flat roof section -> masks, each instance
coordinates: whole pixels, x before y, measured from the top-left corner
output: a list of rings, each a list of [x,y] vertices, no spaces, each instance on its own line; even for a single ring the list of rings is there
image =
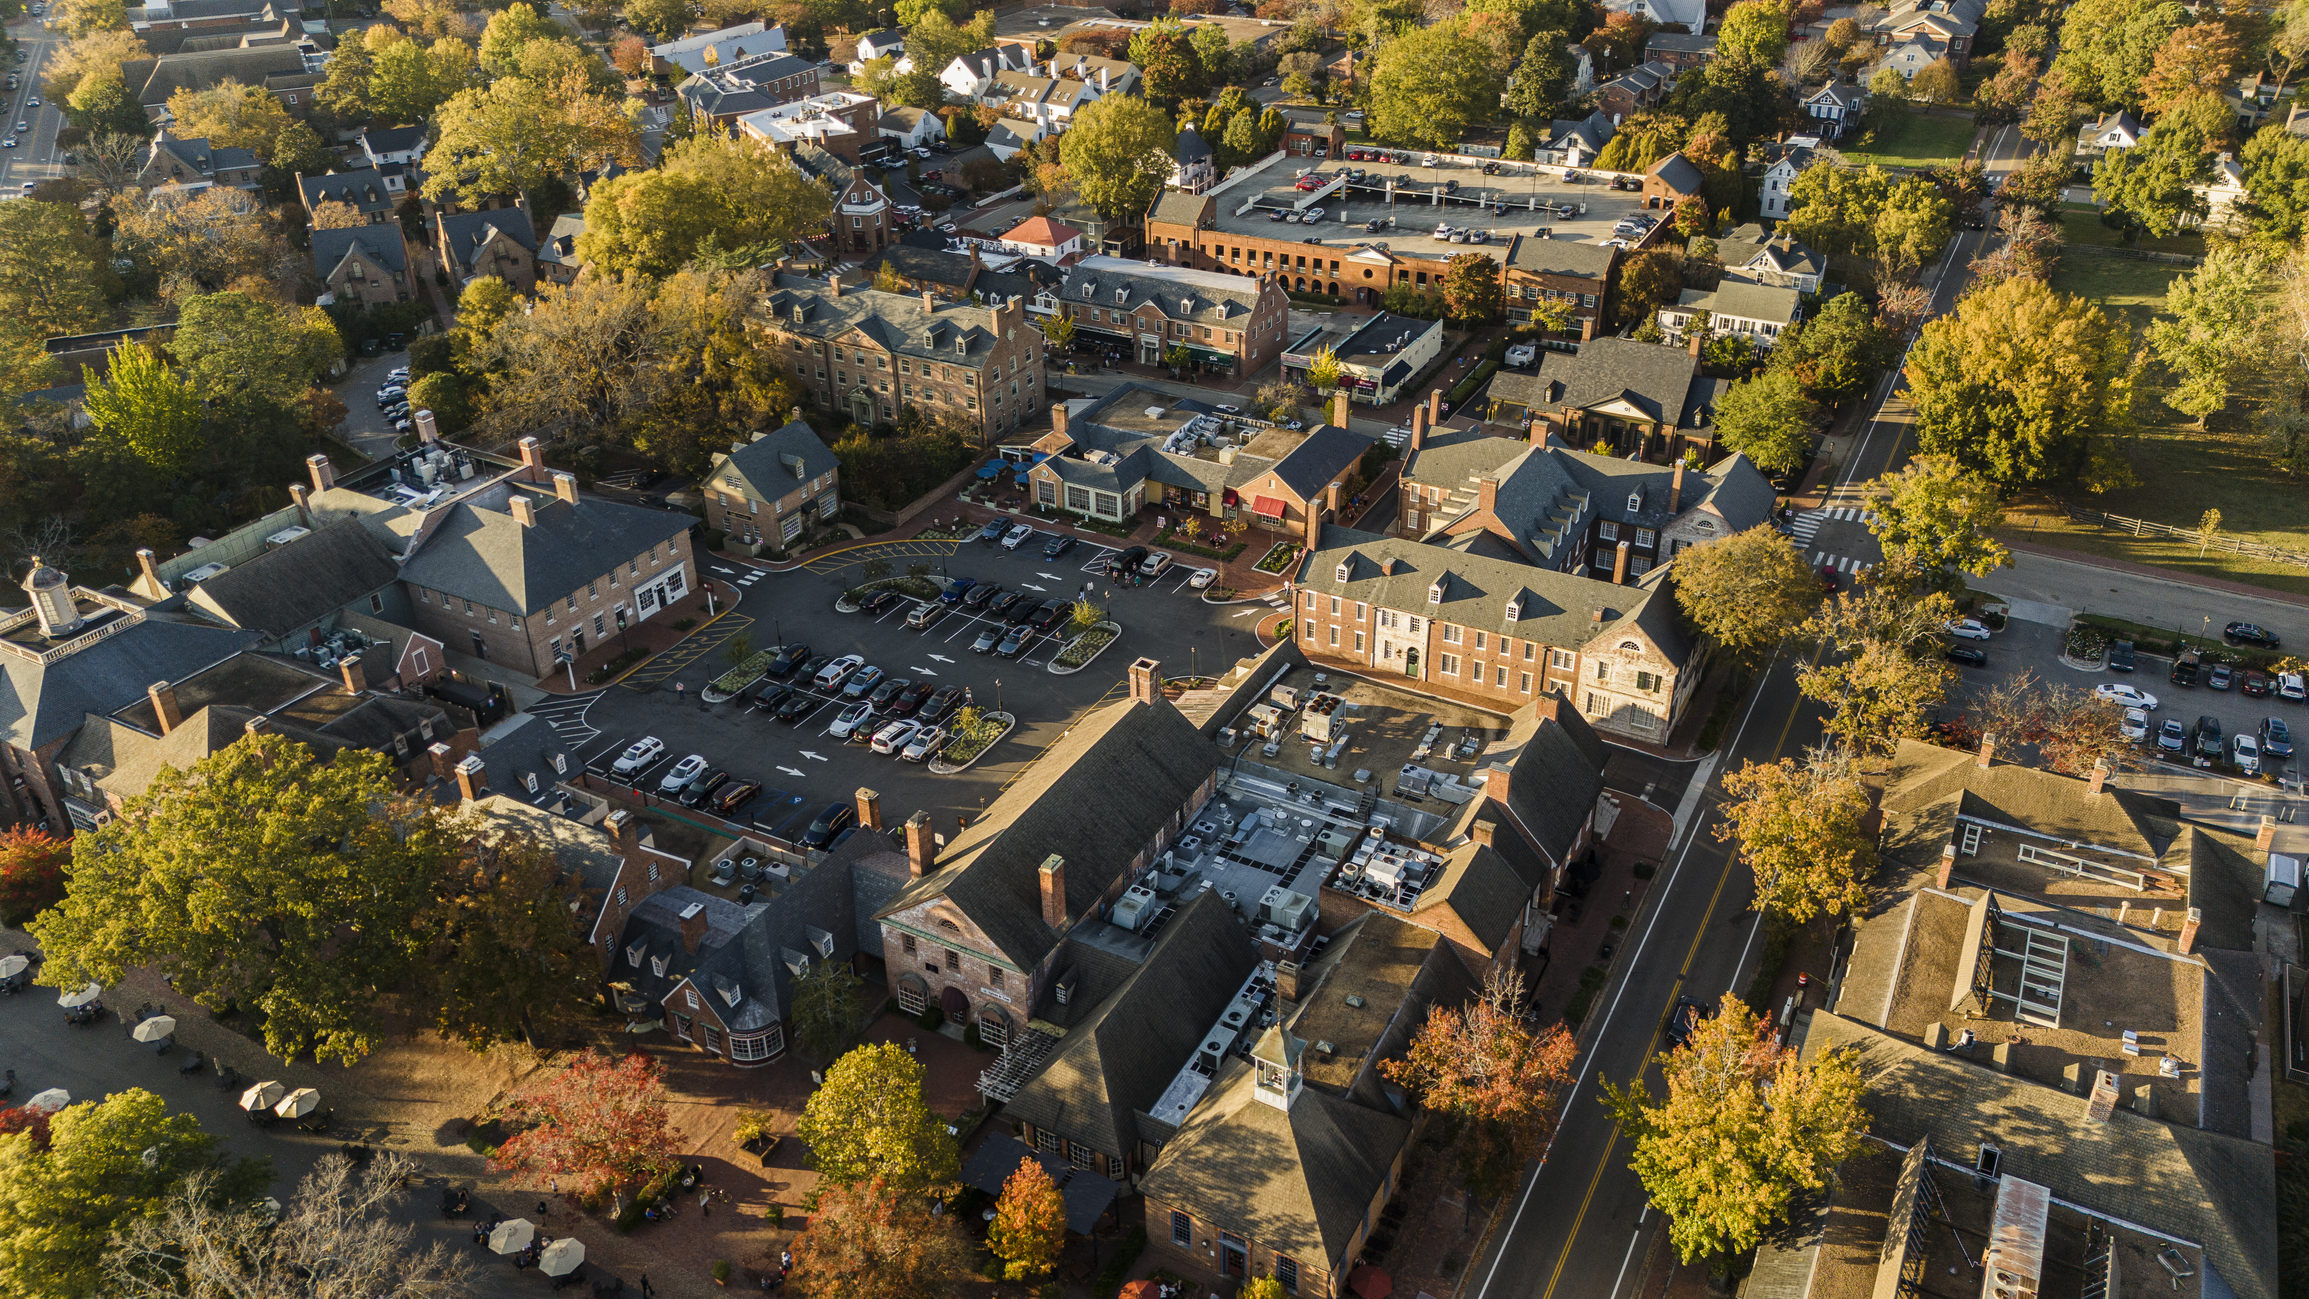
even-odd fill
[[[1347,247],[1377,243],[1402,256],[1440,258],[1470,251],[1489,251],[1503,261],[1514,236],[1548,232],[1551,238],[1601,244],[1613,239],[1620,219],[1643,211],[1641,192],[1615,191],[1602,178],[1567,184],[1559,176],[1516,164],[1517,172],[1485,177],[1480,168],[1465,165],[1428,168],[1412,165],[1326,160],[1317,169],[1337,188],[1303,191],[1296,188],[1305,159],[1284,158],[1247,178],[1232,191],[1219,195],[1214,233]],[[1437,224],[1484,233],[1486,244],[1455,244],[1431,238]],[[1313,227],[1277,218],[1321,206],[1324,217]],[[1365,173],[1340,185],[1333,174],[1341,168]]]

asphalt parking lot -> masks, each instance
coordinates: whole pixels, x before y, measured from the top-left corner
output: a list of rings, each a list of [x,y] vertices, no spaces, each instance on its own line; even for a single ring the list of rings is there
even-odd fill
[[[642,736],[657,736],[667,749],[636,775],[637,786],[654,793],[662,773],[693,752],[737,778],[759,781],[766,792],[729,815],[769,833],[798,829],[830,802],[849,802],[860,785],[881,791],[885,820],[894,823],[923,808],[938,816],[974,816],[1045,747],[1091,707],[1123,695],[1128,664],[1141,655],[1159,659],[1165,677],[1211,671],[1255,651],[1257,615],[1277,613],[1265,601],[1223,606],[1207,604],[1185,585],[1194,568],[1180,562],[1143,587],[1118,587],[1099,572],[1110,550],[1084,542],[1057,560],[1044,559],[1040,533],[1013,552],[989,543],[880,543],[845,552],[842,564],[758,577],[742,586],[746,636],[756,651],[800,640],[817,655],[859,655],[889,679],[964,687],[971,705],[1014,713],[1017,727],[967,771],[941,776],[924,764],[870,752],[871,727],[850,743],[827,733],[847,701],[796,676],[791,682],[811,706],[788,722],[736,700],[705,706],[698,691],[730,667],[726,654],[708,651],[667,675],[533,708],[552,723],[559,741],[586,769],[605,778],[618,755]],[[1066,676],[1046,671],[1062,641],[1040,637],[1015,659],[973,650],[982,632],[1001,623],[980,611],[950,609],[926,628],[908,627],[912,598],[874,615],[836,613],[835,602],[878,555],[903,574],[910,562],[929,562],[935,581],[965,575],[1036,601],[1073,600],[1087,586],[1124,633],[1087,667]]]

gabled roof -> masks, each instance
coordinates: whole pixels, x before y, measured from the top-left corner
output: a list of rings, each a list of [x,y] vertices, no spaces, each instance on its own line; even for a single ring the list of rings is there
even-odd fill
[[[774,274],[772,284],[758,302],[763,313],[773,319],[778,329],[824,339],[854,330],[868,335],[885,350],[911,357],[931,357],[949,362],[983,361],[988,349],[999,339],[996,308],[938,301],[925,308],[921,295],[846,288],[836,297],[826,282],[789,274]],[[970,344],[967,353],[956,348],[958,338]]]
[[[1096,255],[1079,260],[1069,271],[1060,295],[1067,301],[1109,308],[1133,309],[1151,303],[1169,320],[1209,323],[1235,321],[1252,314],[1266,285],[1264,281],[1217,272],[1175,267],[1156,267],[1121,258]]]
[[[1808,103],[1825,101],[1843,108],[1851,108],[1866,99],[1865,87],[1832,82],[1818,88],[1802,102]]]
[[[270,90],[313,85],[320,76],[306,70],[304,54],[292,44],[270,45],[172,54],[150,59],[127,60],[120,64],[123,83],[148,111],[161,109],[177,90],[208,90],[228,79]]]
[[[1518,234],[1511,243],[1505,262],[1508,269],[1534,274],[1549,274],[1600,280],[1607,279],[1619,252],[1617,247],[1605,244]]]
[[[1713,316],[1759,321],[1786,326],[1794,322],[1801,300],[1798,289],[1751,282],[1727,277],[1713,290],[1706,291],[1686,289],[1679,294],[1678,307],[1686,311],[1706,310]]]
[[[1548,148],[1552,150],[1562,150],[1575,141],[1590,152],[1600,152],[1616,132],[1616,127],[1602,111],[1598,110],[1585,119],[1576,121],[1557,119],[1551,121]]]
[[[394,207],[394,199],[387,187],[384,176],[374,166],[343,172],[335,172],[320,176],[298,176],[299,189],[308,211],[326,202],[347,203],[364,216],[388,212]]]
[[[584,497],[574,504],[533,493],[535,525],[524,526],[507,510],[464,501],[453,504],[402,569],[403,580],[495,609],[530,615],[630,559],[681,535],[694,520],[690,516]]]
[[[1126,699],[1085,716],[1047,750],[946,848],[940,870],[912,883],[884,913],[905,909],[941,896],[957,907],[1020,970],[1035,970],[1061,936],[1042,919],[1039,868],[1053,853],[1063,859],[1067,914],[1078,918],[1090,915],[1109,889],[1213,774],[1223,754],[1168,702],[1159,697],[1151,704]]]
[[[1082,239],[1082,232],[1044,216],[1032,216],[1003,234],[1001,240],[1008,242],[1055,248]]]
[[[1159,196],[1150,212],[1149,220],[1189,226],[1198,226],[1215,211],[1216,199],[1208,195],[1195,195],[1176,190],[1165,190]]]
[[[395,558],[358,520],[345,519],[322,526],[306,536],[256,556],[198,584],[186,598],[191,609],[224,625],[266,632],[271,637],[281,637],[393,583],[398,575]]]
[[[363,127],[360,133],[361,142],[368,153],[378,155],[413,151],[424,145],[429,129],[423,124],[396,127]]]
[[[1260,959],[1256,948],[1224,901],[1213,892],[1198,895],[1169,923],[1153,951],[1124,985],[1069,1028],[1043,1067],[1004,1107],[1007,1118],[1050,1130],[1114,1157],[1130,1159],[1138,1140],[1134,1114],[1152,1109],[1177,1071],[1182,1068]]]
[[[1291,491],[1305,501],[1320,497],[1328,484],[1335,480],[1374,445],[1372,439],[1329,424],[1321,424],[1312,430],[1274,466],[1273,471]]]
[[[1699,194],[1705,185],[1704,178],[1696,167],[1679,150],[1656,162],[1646,170],[1647,176],[1655,177],[1672,191],[1680,195]]]
[[[579,265],[579,259],[575,251],[575,239],[584,233],[586,227],[582,213],[565,213],[557,216],[546,238],[537,249],[537,260],[542,263],[572,266]]]
[[[10,654],[0,654],[0,733],[22,750],[36,750],[80,728],[86,714],[110,714],[144,697],[148,686],[157,681],[182,679],[260,642],[258,633],[174,620],[149,613],[143,622],[47,664],[37,664]]]
[[[1888,817],[1909,815],[1952,795],[1962,795],[1960,811],[2059,838],[2121,849],[2156,859],[2175,838],[2170,819],[2177,810],[2169,801],[2110,786],[2097,799],[2089,797],[2086,781],[2006,761],[1980,767],[1974,753],[1903,739],[1893,751],[1881,801]]]
[[[357,250],[370,261],[391,272],[405,273],[407,269],[405,241],[396,222],[379,225],[324,229],[311,232],[311,251],[314,268],[325,282]]]
[[[807,423],[797,419],[760,436],[727,455],[717,457],[711,478],[725,477],[734,472],[762,499],[776,501],[793,492],[798,486],[839,468],[839,461]]]
[[[1599,337],[1583,344],[1577,353],[1542,351],[1538,370],[1514,377],[1518,382],[1510,387],[1528,389],[1532,405],[1586,408],[1615,400],[1626,400],[1654,421],[1680,427],[1689,426],[1692,381],[1698,363],[1682,348],[1613,337]],[[1551,382],[1563,385],[1559,396],[1546,397]],[[1506,396],[1495,379],[1495,396]]]
[[[442,244],[461,268],[470,268],[476,254],[495,237],[502,237],[532,253],[537,252],[537,241],[528,213],[520,208],[505,208],[492,210],[439,215],[438,223]]]
[[[1211,158],[1214,154],[1211,146],[1202,139],[1198,129],[1190,123],[1178,132],[1174,140],[1172,155],[1175,160],[1183,164],[1193,163]]]
[[[1657,50],[1685,53],[1713,52],[1717,45],[1717,33],[1675,33],[1662,31],[1653,33],[1648,39],[1645,47],[1647,53]]]

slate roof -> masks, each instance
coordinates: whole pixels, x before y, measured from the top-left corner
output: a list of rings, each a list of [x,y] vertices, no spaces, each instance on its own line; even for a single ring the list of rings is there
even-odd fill
[[[1149,705],[1127,699],[1087,715],[1052,745],[975,821],[945,848],[941,869],[911,884],[885,914],[943,896],[960,909],[1019,970],[1035,970],[1060,937],[1041,917],[1039,867],[1052,853],[1064,858],[1067,913],[1077,918],[1090,914],[1112,885],[1211,776],[1223,754],[1167,701],[1159,698]]]
[[[1004,1107],[1007,1118],[1061,1134],[1108,1155],[1128,1160],[1139,1143],[1134,1114],[1151,1109],[1260,960],[1256,947],[1223,900],[1214,892],[1198,895],[1166,927],[1157,946],[1123,986],[1068,1029],[1040,1071]],[[1069,1003],[1083,997],[1079,984]]]
[[[359,135],[365,151],[372,156],[414,151],[425,142],[429,129],[422,124],[394,127],[364,127]]]
[[[204,177],[213,179],[218,172],[256,169],[261,165],[253,152],[245,148],[227,147],[212,147],[209,137],[176,137],[164,128],[154,140],[151,147],[154,152],[165,152],[182,164]]]
[[[1202,139],[1198,129],[1191,124],[1179,131],[1174,140],[1172,157],[1183,165],[1211,158],[1214,154],[1211,146]]]
[[[1769,270],[1788,275],[1822,275],[1827,270],[1825,257],[1783,233],[1766,232],[1760,225],[1750,224],[1735,228],[1718,240],[1718,256],[1727,268],[1742,269],[1753,267],[1761,260]]]
[[[179,90],[208,90],[228,79],[272,90],[310,86],[320,81],[320,75],[306,71],[302,52],[290,44],[171,54],[155,58],[124,61],[120,66],[123,83],[148,112],[164,107],[169,97]]]
[[[741,906],[733,900],[678,884],[646,898],[629,914],[611,963],[610,978],[629,985],[652,1004],[663,1004],[687,979],[728,1028],[741,1033],[762,1029],[785,1018],[785,1002],[794,972],[786,965],[788,952],[815,960],[844,961],[855,948],[855,933],[846,916],[806,914],[812,909],[795,904],[793,892],[822,871],[830,877],[842,873],[839,868],[820,867],[804,875],[787,893]],[[695,953],[683,949],[680,914],[691,905],[702,906],[707,929]],[[828,936],[832,953],[812,945],[811,929]],[[838,891],[826,889],[840,901],[847,901],[850,885],[845,877]]]
[[[1576,140],[1586,151],[1593,153],[1600,152],[1616,133],[1616,127],[1602,111],[1598,111],[1581,120],[1555,119],[1551,121],[1547,149],[1562,150]]]
[[[1200,226],[1215,209],[1215,200],[1208,195],[1194,195],[1176,190],[1165,190],[1160,194],[1150,212],[1148,220],[1194,227]]]
[[[1717,45],[1717,34],[1712,32],[1704,34],[1694,33],[1674,33],[1661,31],[1653,34],[1647,40],[1646,51],[1663,50],[1684,53],[1713,52]]]
[[[502,208],[493,210],[439,215],[438,220],[441,240],[461,268],[470,268],[473,255],[488,242],[492,232],[504,235],[530,253],[537,252],[537,240],[528,213],[520,208]]]
[[[1646,175],[1660,180],[1671,192],[1681,195],[1699,194],[1706,183],[1699,170],[1679,150],[1658,161],[1646,170]]]
[[[1507,806],[1511,824],[1556,866],[1567,865],[1570,849],[1586,825],[1603,790],[1609,749],[1578,710],[1559,695],[1549,695],[1521,708],[1511,716],[1509,736],[1500,747],[1521,745],[1510,763]]]
[[[388,190],[383,176],[374,166],[345,172],[334,172],[321,176],[298,176],[299,189],[308,211],[326,202],[346,203],[365,216],[388,212],[394,207],[394,198]]]
[[[110,714],[144,697],[147,687],[159,680],[180,680],[255,645],[262,639],[255,633],[148,614],[143,622],[45,665],[0,652],[0,734],[22,750],[36,750],[80,728],[86,714]]]
[[[113,718],[87,714],[83,728],[57,755],[58,766],[87,774],[105,794],[125,800],[142,795],[165,767],[185,771],[245,736],[247,721],[261,714],[254,710],[235,706],[212,705],[201,709],[165,736],[159,736]],[[317,746],[318,755],[325,758],[344,746],[328,742]]]
[[[691,516],[583,497],[575,505],[551,496],[533,496],[536,525],[524,526],[506,510],[463,501],[454,504],[402,569],[402,580],[495,609],[526,615],[536,613],[588,581],[598,580],[610,568],[684,533],[693,521]]]
[[[878,118],[877,125],[879,130],[909,136],[919,127],[924,118],[931,116],[926,110],[903,106],[894,106],[883,111]]]
[[[1706,310],[1712,316],[1761,321],[1785,326],[1794,323],[1802,297],[1798,289],[1758,283],[1727,277],[1712,291],[1684,290],[1679,294],[1678,307],[1686,311]]]
[[[988,349],[999,340],[993,308],[941,301],[925,309],[920,295],[847,288],[836,298],[826,282],[795,275],[773,273],[771,286],[758,302],[780,330],[824,339],[856,330],[869,334],[879,345],[896,354],[959,363],[976,357],[981,364]],[[957,337],[968,341],[968,352],[956,351]],[[802,309],[803,319],[795,320],[796,307]]]
[[[1513,238],[1505,262],[1506,268],[1533,274],[1548,274],[1599,280],[1606,280],[1620,250],[1605,244],[1519,234]]]
[[[720,480],[733,471],[763,500],[777,501],[792,493],[800,485],[839,468],[838,459],[805,421],[794,420],[747,443],[743,447],[718,458],[708,480]]]
[[[1872,1135],[1907,1146],[1928,1137],[1936,1149],[1964,1159],[1984,1141],[2000,1147],[2003,1173],[2045,1186],[2060,1200],[2202,1244],[2206,1263],[2239,1299],[2277,1299],[2276,1188],[2269,1146],[2142,1116],[2120,1106],[2105,1123],[2085,1117],[2086,1098],[1998,1072],[1952,1054],[1930,1050],[1824,1010],[1813,1012],[1801,1049],[1808,1061],[1830,1050],[1849,1049],[1860,1067]]]
[[[567,213],[557,216],[546,238],[536,250],[538,262],[576,267],[581,264],[575,250],[575,239],[585,232],[585,222],[581,213]]]
[[[1274,466],[1274,473],[1303,500],[1320,497],[1326,486],[1374,445],[1371,439],[1329,424],[1322,424],[1309,431],[1306,437]]]
[[[1067,301],[1109,308],[1135,309],[1152,301],[1167,319],[1210,324],[1239,320],[1253,313],[1265,282],[1246,277],[1180,268],[1149,267],[1135,261],[1101,255],[1082,258],[1068,273],[1060,296]]]
[[[1683,428],[1700,427],[1697,419],[1713,389],[1695,389],[1696,362],[1684,348],[1613,337],[1599,337],[1583,344],[1577,354],[1543,350],[1537,370],[1511,375],[1504,372],[1495,378],[1493,396],[1516,401],[1529,407],[1569,407],[1583,409],[1622,398],[1656,422]],[[1562,383],[1560,395],[1548,398],[1551,383]]]
[[[399,575],[393,554],[357,520],[346,519],[327,524],[284,546],[264,552],[195,586],[186,599],[193,610],[224,625],[267,632],[271,638],[281,637],[393,583]],[[355,232],[322,231],[326,234]]]
[[[389,223],[384,225],[322,229],[311,232],[311,254],[315,271],[325,280],[358,248],[372,261],[390,271],[405,273],[407,269],[405,242],[397,225]]]

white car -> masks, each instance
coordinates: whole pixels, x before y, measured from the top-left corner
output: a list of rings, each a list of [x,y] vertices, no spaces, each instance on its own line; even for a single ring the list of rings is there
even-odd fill
[[[2096,698],[2116,703],[2125,708],[2140,710],[2144,712],[2156,710],[2160,705],[2157,697],[2126,683],[2106,683],[2093,688]]]
[[[631,744],[612,764],[613,773],[621,775],[631,775],[640,771],[665,752],[666,745],[656,737],[645,737]]]
[[[948,738],[946,728],[932,724],[918,730],[906,745],[899,755],[903,760],[911,762],[922,762],[937,751]]]
[[[2309,690],[2305,690],[2303,675],[2295,673],[2280,673],[2277,678],[2277,694],[2280,698],[2294,702],[2302,702],[2309,697]]]
[[[1512,368],[1522,368],[1533,364],[1536,359],[1536,346],[1532,344],[1523,344],[1510,347],[1506,352],[1504,358],[1505,364]]]
[[[1972,619],[1960,619],[1949,621],[1946,625],[1946,630],[1957,637],[1967,639],[1985,640],[1990,638],[1992,633],[1984,624]]]
[[[829,690],[839,687],[847,677],[866,664],[862,656],[852,654],[838,658],[821,669],[813,679],[813,683],[818,689]]]
[[[701,755],[692,753],[673,766],[660,778],[659,789],[662,794],[677,794],[705,769],[708,761]]]
[[[1218,575],[1218,571],[1214,568],[1199,568],[1188,579],[1186,584],[1189,589],[1202,590],[1208,588]]]
[[[1021,523],[1008,530],[1001,539],[1001,547],[1006,550],[1015,550],[1034,535],[1034,529],[1029,525]]]
[[[2240,771],[2249,775],[2257,775],[2260,771],[2260,750],[2258,741],[2254,736],[2240,732],[2233,737],[2232,746],[2233,761]]]
[[[920,723],[910,720],[899,720],[888,724],[875,734],[870,745],[873,752],[880,754],[894,754],[903,748],[922,728]]]
[[[2141,742],[2147,740],[2149,723],[2147,711],[2139,708],[2127,708],[2120,723],[2120,735],[2128,741]]]
[[[1159,575],[1173,562],[1171,553],[1157,550],[1150,553],[1139,565],[1139,570],[1142,576],[1151,578]]]
[[[848,741],[873,718],[872,706],[864,701],[846,707],[829,727],[827,732],[830,737]]]

